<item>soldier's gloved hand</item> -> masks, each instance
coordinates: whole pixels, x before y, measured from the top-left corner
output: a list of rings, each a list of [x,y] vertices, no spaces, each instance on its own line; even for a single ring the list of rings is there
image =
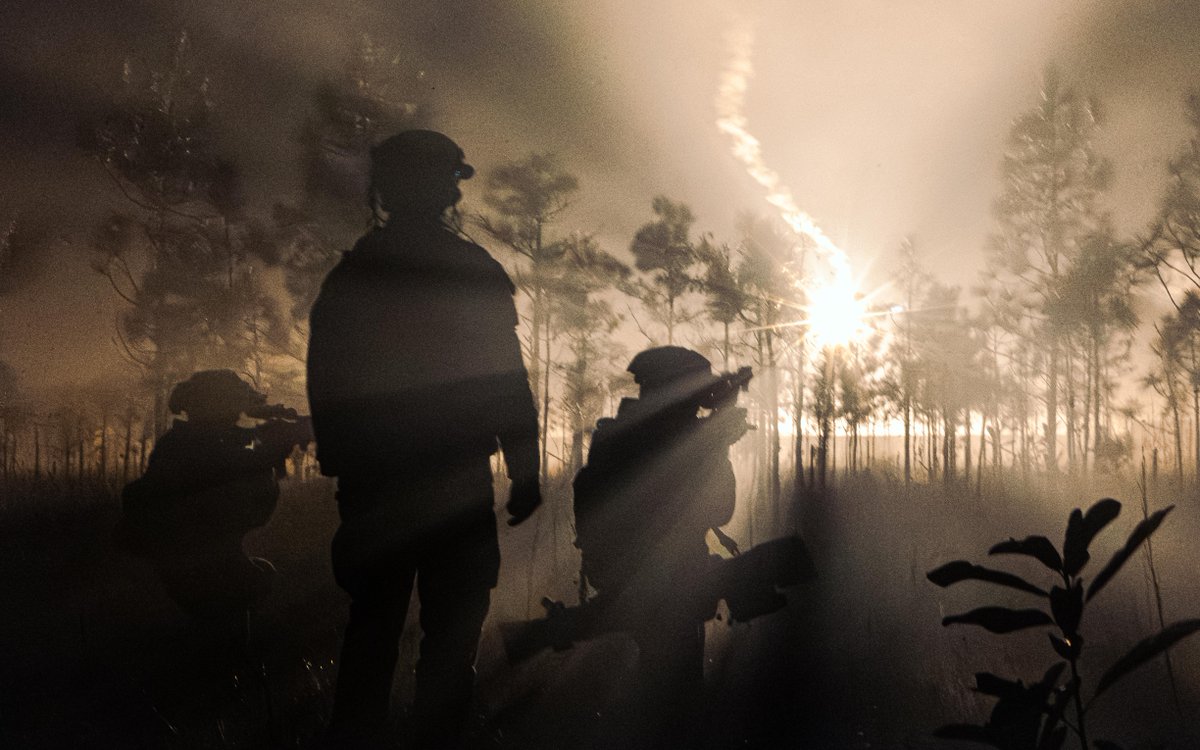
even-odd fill
[[[542,501],[538,479],[535,477],[531,479],[514,480],[506,510],[510,515],[508,526],[516,526],[531,516],[540,505]]]

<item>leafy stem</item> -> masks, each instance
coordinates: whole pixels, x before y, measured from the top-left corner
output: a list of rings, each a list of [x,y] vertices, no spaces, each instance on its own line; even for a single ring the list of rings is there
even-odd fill
[[[1089,547],[1100,531],[1118,516],[1122,505],[1114,499],[1102,499],[1085,512],[1077,508],[1070,513],[1061,551],[1044,536],[1030,536],[1020,540],[1012,538],[991,547],[989,555],[1018,555],[1036,559],[1062,583],[1047,590],[1015,574],[956,559],[929,572],[926,577],[941,588],[971,579],[1032,594],[1048,602],[1050,612],[1040,608],[1015,609],[1001,606],[986,606],[943,618],[943,625],[974,624],[998,635],[1046,625],[1056,625],[1059,635],[1047,634],[1052,648],[1061,659],[1048,669],[1040,680],[1029,685],[985,672],[976,674],[977,691],[999,699],[988,721],[982,725],[951,725],[937,729],[936,736],[952,739],[967,739],[1005,750],[1061,750],[1069,729],[1076,735],[1083,750],[1089,747],[1086,717],[1096,698],[1134,669],[1165,653],[1172,645],[1200,629],[1200,619],[1185,620],[1166,627],[1136,644],[1101,675],[1089,700],[1084,699],[1079,668],[1084,641],[1080,628],[1086,607],[1160,525],[1173,506],[1145,515],[1122,546],[1086,586],[1081,573],[1090,560]],[[1069,665],[1070,680],[1060,684],[1061,672]],[[1075,722],[1068,721],[1065,715],[1073,702]],[[1116,748],[1112,743],[1096,740],[1097,747]]]

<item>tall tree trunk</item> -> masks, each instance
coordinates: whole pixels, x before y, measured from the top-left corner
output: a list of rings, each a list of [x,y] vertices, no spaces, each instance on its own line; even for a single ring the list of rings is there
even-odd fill
[[[933,411],[931,410],[924,414],[927,433],[926,437],[927,449],[927,458],[928,464],[927,471],[929,484],[931,485],[936,481],[938,468],[936,442],[937,438]]]
[[[131,409],[126,412],[125,432],[123,450],[122,464],[121,485],[123,486],[129,482],[129,463],[131,455],[133,413]]]
[[[1075,370],[1072,341],[1068,336],[1065,340],[1065,367],[1064,390],[1066,398],[1066,428],[1068,473],[1072,475],[1076,474],[1077,464],[1076,437],[1075,381],[1074,374]]]
[[[541,476],[544,481],[548,476],[549,415],[550,411],[550,373],[551,369],[550,354],[550,327],[547,315],[547,320],[543,321],[543,327],[545,335],[545,357],[543,374],[542,399],[542,444],[541,467]]]
[[[977,495],[982,493],[982,485],[986,460],[988,444],[988,421],[986,412],[981,412],[981,427],[979,453],[976,475],[976,489]]]
[[[1051,340],[1046,393],[1047,397],[1046,415],[1046,421],[1044,425],[1045,456],[1046,470],[1052,474],[1057,473],[1058,469],[1057,438],[1059,367],[1061,353],[1059,339],[1053,335]]]
[[[1028,476],[1031,462],[1029,432],[1029,383],[1028,367],[1022,352],[1020,365],[1022,389],[1019,395],[1020,410],[1021,471],[1024,479]]]
[[[1196,471],[1195,480],[1200,483],[1200,387],[1193,386],[1193,416],[1194,438],[1195,464]]]
[[[798,497],[805,486],[803,450],[804,382],[803,376],[805,363],[804,350],[804,343],[802,339],[797,343],[796,350],[795,375],[793,401],[793,420],[795,436],[794,449],[794,494]],[[728,338],[728,325],[726,325],[726,335]],[[725,346],[728,347],[728,339]],[[728,369],[728,361],[725,368]]]
[[[903,406],[904,412],[903,426],[904,432],[904,476],[906,486],[910,485],[912,477],[911,464],[911,441],[912,411],[911,398],[906,389],[904,397],[904,402]]]
[[[726,371],[728,371],[730,367],[730,325],[729,321],[723,321],[723,351],[722,349],[724,363],[722,368]]]
[[[779,382],[774,343],[774,336],[769,330],[766,335],[767,372],[769,421],[769,499],[776,522],[780,520],[781,505],[780,500],[781,491],[780,462],[781,446],[779,426],[780,411],[779,404]]]
[[[970,485],[972,464],[972,448],[971,425],[971,408],[965,409],[964,433],[964,483],[969,490]]]
[[[1181,418],[1179,404],[1179,400],[1176,394],[1172,393],[1170,399],[1174,430],[1175,460],[1177,479],[1182,483],[1183,475],[1183,456],[1182,437]]]
[[[944,410],[943,412],[942,427],[943,431],[942,438],[942,455],[943,471],[942,478],[944,484],[950,484],[954,478],[954,468],[952,460],[952,450],[955,438],[955,430],[950,413]]]
[[[831,475],[836,478],[838,450],[838,420],[836,416],[832,418],[831,433],[830,456],[831,468]]]
[[[675,316],[674,311],[675,299],[674,294],[668,291],[667,295],[668,303],[667,329],[668,335],[668,345],[674,345],[673,334],[675,322]]]
[[[1082,425],[1082,435],[1080,459],[1080,465],[1085,476],[1094,464],[1094,456],[1089,465],[1089,451],[1092,436],[1091,429],[1092,400],[1094,387],[1095,371],[1092,342],[1094,337],[1089,337],[1087,343],[1087,352],[1085,358],[1085,394]]]
[[[108,479],[108,421],[109,415],[106,407],[102,413],[101,433],[98,475],[102,482],[107,483]]]

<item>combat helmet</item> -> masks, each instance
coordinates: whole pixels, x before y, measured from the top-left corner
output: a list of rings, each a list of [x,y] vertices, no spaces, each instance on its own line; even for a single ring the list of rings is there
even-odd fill
[[[640,388],[643,399],[651,398],[679,403],[693,400],[699,403],[717,380],[713,373],[710,361],[698,352],[680,346],[662,346],[646,350],[636,355],[627,368]]]
[[[235,417],[241,412],[266,403],[266,396],[255,389],[231,370],[227,369],[197,371],[186,380],[177,384],[171,391],[168,401],[168,409],[174,414],[187,413],[189,420],[202,420],[218,417]]]

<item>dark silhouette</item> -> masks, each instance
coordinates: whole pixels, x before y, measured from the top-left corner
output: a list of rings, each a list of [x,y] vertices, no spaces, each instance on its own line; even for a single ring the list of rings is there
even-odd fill
[[[398,644],[415,578],[420,604],[421,641],[413,719],[417,745],[449,748],[458,743],[469,712],[478,639],[500,568],[489,457],[501,445],[513,485],[507,508],[513,525],[530,516],[541,502],[538,480],[537,417],[515,329],[514,287],[501,266],[480,247],[459,237],[442,219],[461,197],[457,182],[474,174],[459,147],[442,134],[417,130],[395,135],[372,150],[371,203],[381,224],[364,236],[327,276],[312,312],[307,379],[322,473],[338,477],[340,525],[332,544],[336,582],[352,596],[329,735],[337,746],[377,742],[385,726]]]
[[[117,536],[124,548],[153,560],[168,594],[183,610],[216,635],[238,639],[231,647],[237,652],[247,638],[248,611],[268,593],[274,569],[266,560],[248,558],[242,548],[243,537],[251,530],[266,524],[275,508],[286,459],[297,446],[306,446],[311,439],[311,424],[287,407],[266,405],[266,398],[228,369],[197,372],[172,390],[167,408],[181,416],[157,442],[143,476],[127,485],[123,492],[123,515]],[[265,421],[257,427],[241,427],[238,423],[244,416]]]
[[[582,574],[633,633],[639,648],[638,684],[630,702],[646,725],[639,735],[657,746],[688,746],[686,730],[695,727],[693,712],[700,707],[703,686],[704,622],[715,614],[716,600],[704,594],[711,563],[706,537],[711,528],[733,553],[737,546],[717,529],[731,520],[735,505],[735,481],[727,450],[748,430],[745,410],[734,405],[739,388],[750,378],[748,369],[738,376],[714,376],[709,361],[692,350],[668,345],[639,353],[628,367],[641,389],[639,399],[623,398],[616,419],[601,419],[593,436],[587,464],[574,481],[578,547],[582,553]],[[713,410],[708,417],[697,416],[701,408]]]

